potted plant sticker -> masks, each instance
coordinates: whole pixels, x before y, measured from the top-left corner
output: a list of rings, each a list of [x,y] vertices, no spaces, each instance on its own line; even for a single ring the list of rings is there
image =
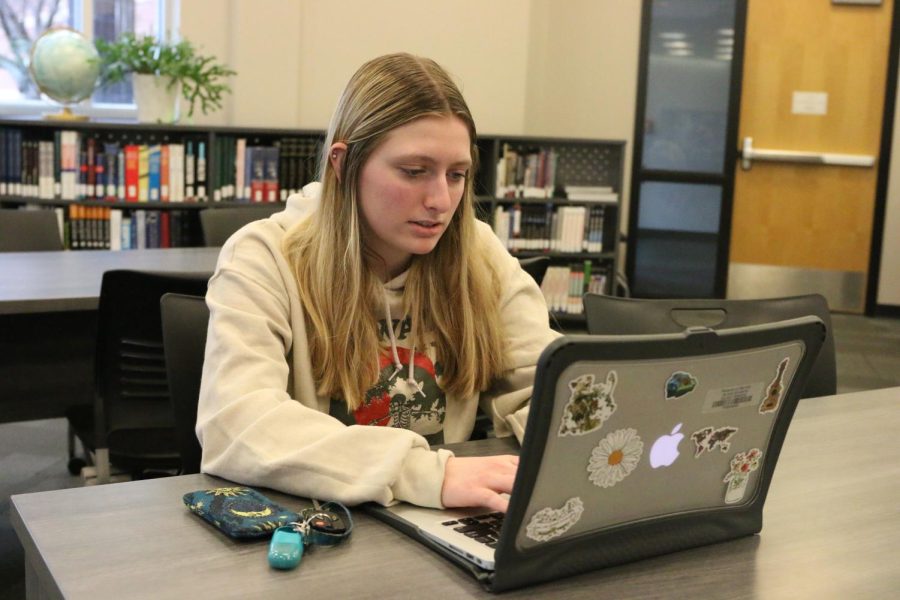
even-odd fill
[[[731,460],[729,473],[725,476],[724,481],[727,484],[725,500],[725,504],[731,504],[739,502],[743,499],[749,478],[750,474],[758,468],[762,453],[758,448],[754,448],[745,452],[739,452]]]

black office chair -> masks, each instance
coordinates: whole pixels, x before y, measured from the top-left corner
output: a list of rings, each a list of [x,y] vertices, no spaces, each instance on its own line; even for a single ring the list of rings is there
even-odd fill
[[[114,270],[104,273],[99,300],[97,341],[95,357],[95,396],[93,405],[75,405],[65,412],[69,423],[69,471],[77,474],[85,464],[92,464],[98,483],[109,482],[113,467],[136,479],[152,475],[177,472],[182,464],[174,426],[162,339],[160,297],[168,292],[204,295],[211,273],[146,272],[127,270]],[[75,457],[75,438],[80,440],[85,452],[84,460]]]
[[[550,261],[548,256],[536,256],[532,257],[519,259],[521,267],[533,277],[539,286],[540,286],[548,268]]]
[[[0,252],[56,251],[64,249],[55,211],[49,210],[28,210],[0,209]]]
[[[211,208],[202,210],[199,215],[205,246],[222,246],[229,237],[240,228],[251,222],[269,217],[273,214],[284,210],[284,203],[276,202],[243,207]]]
[[[743,300],[699,299],[636,299],[615,297],[588,293],[583,297],[588,334],[618,335],[656,333],[678,333],[691,326],[706,326],[714,329],[736,327],[779,321],[810,315],[818,316],[825,324],[827,335],[801,396],[803,398],[831,395],[836,394],[836,373],[835,350],[829,309],[825,298],[817,294],[790,297]]]
[[[203,296],[166,293],[160,300],[161,308],[163,341],[171,400],[175,423],[175,431],[181,457],[181,474],[187,474],[200,472],[201,450],[195,431],[197,408],[205,349],[209,312]]]

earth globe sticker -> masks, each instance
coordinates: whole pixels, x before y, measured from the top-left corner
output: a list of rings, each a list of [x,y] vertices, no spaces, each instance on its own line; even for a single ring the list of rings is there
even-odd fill
[[[48,29],[34,42],[31,52],[30,69],[31,75],[39,90],[52,99],[65,105],[62,114],[48,116],[52,118],[83,119],[87,117],[74,115],[68,105],[77,103],[91,96],[100,72],[100,57],[93,43],[79,32],[69,28],[60,27]]]

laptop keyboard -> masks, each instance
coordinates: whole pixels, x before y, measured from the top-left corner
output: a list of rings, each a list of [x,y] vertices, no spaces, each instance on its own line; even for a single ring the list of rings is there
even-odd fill
[[[459,532],[476,541],[484,544],[491,548],[496,548],[504,518],[504,513],[500,512],[491,513],[442,522],[442,525],[450,527],[455,531]]]

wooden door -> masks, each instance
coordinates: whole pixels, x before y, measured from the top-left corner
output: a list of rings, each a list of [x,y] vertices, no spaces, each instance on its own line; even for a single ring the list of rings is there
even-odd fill
[[[750,137],[754,148],[874,156],[876,166],[860,167],[754,161],[746,171],[739,160],[736,169],[729,264],[728,298],[749,298],[816,292],[824,294],[834,310],[863,312],[875,200],[877,164],[887,72],[893,0],[884,0],[878,5],[835,4],[826,0],[750,0],[748,4],[739,139]]]

